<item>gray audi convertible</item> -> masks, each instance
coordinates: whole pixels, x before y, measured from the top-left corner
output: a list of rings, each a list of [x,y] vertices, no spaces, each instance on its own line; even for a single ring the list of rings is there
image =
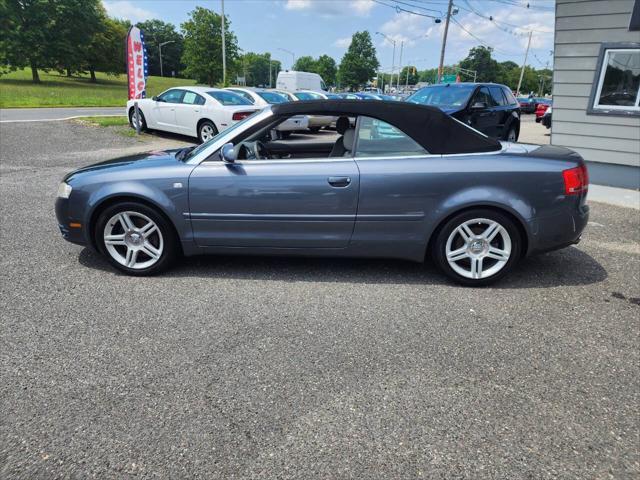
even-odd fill
[[[323,100],[286,103],[267,107],[196,147],[119,158],[80,169],[68,174],[60,185],[55,209],[60,231],[67,241],[97,249],[118,269],[132,275],[150,275],[164,270],[182,255],[215,254],[305,255],[398,258],[421,262],[430,257],[447,276],[464,285],[483,286],[504,277],[524,256],[577,244],[588,219],[589,207],[585,204],[589,178],[582,157],[566,148],[497,142],[435,108],[403,102],[367,102],[348,100]],[[295,135],[283,140],[275,132],[277,125],[296,115],[327,115],[335,118],[336,132],[319,136]]]

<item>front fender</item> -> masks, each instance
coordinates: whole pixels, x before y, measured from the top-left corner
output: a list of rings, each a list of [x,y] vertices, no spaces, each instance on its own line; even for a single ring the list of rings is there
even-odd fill
[[[188,211],[188,197],[186,185],[169,194],[156,186],[134,181],[121,181],[102,185],[97,189],[91,192],[86,202],[86,208],[84,214],[84,225],[90,225],[95,219],[95,214],[105,203],[119,198],[133,200],[138,200],[153,205],[171,221],[182,240],[190,240],[192,236],[191,226],[182,213]],[[87,228],[84,233],[90,243],[91,228]]]

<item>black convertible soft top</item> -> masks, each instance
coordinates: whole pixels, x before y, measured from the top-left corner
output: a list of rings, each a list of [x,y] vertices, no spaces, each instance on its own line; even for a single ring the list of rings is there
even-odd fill
[[[500,142],[470,128],[446,114],[437,108],[408,102],[369,100],[332,100],[323,100],[299,101],[277,104],[272,106],[272,112],[276,115],[297,115],[366,116],[378,119],[391,124],[410,136],[430,153],[435,154],[447,154],[483,152],[496,151],[501,149]]]

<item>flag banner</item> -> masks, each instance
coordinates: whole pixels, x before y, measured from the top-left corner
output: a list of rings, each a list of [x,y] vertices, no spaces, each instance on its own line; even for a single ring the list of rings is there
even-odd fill
[[[128,99],[138,99],[145,98],[146,94],[146,80],[148,76],[148,64],[147,53],[144,42],[144,36],[141,30],[134,26],[129,29],[127,37],[127,57]]]

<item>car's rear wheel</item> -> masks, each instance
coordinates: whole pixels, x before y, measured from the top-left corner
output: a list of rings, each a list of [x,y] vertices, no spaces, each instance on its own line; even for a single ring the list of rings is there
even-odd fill
[[[155,274],[169,267],[176,256],[177,250],[177,240],[171,226],[165,218],[153,209],[144,204],[133,202],[124,202],[109,207],[100,214],[94,231],[96,242],[101,252],[105,254],[111,264],[119,270],[131,275],[141,276]]]
[[[198,140],[202,143],[206,142],[218,134],[218,131],[212,121],[206,120],[199,125],[198,130]]]
[[[518,138],[518,132],[515,126],[510,126],[507,131],[505,135],[504,140],[511,142],[516,142]]]
[[[135,108],[131,108],[129,114],[129,121],[130,125],[133,129],[137,129],[137,122],[140,121],[140,130],[143,131],[147,129],[146,119],[145,119],[144,115],[140,109],[138,109],[139,117],[136,115]]]
[[[451,219],[440,230],[433,245],[433,257],[442,271],[456,282],[468,286],[483,286],[495,282],[509,273],[520,257],[522,240],[518,229],[511,219],[503,214],[493,210],[477,209],[464,212]]]

